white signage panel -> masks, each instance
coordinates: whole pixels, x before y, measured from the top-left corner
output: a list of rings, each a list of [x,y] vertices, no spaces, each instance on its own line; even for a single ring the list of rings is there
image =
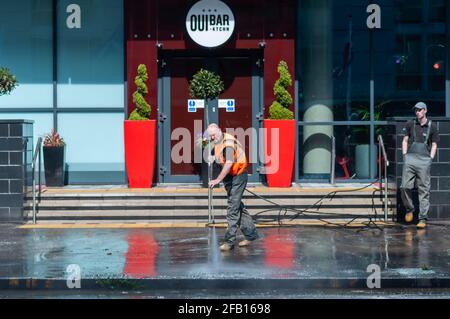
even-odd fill
[[[225,43],[232,35],[234,31],[235,25],[234,15],[230,8],[223,2],[219,0],[201,0],[192,6],[186,17],[186,28],[189,35],[194,42],[204,47],[216,47]]]
[[[218,102],[218,107],[221,108],[225,108],[226,110],[226,112],[235,112],[235,99],[219,99]]]
[[[187,103],[188,111],[189,112],[197,112],[195,111],[199,108],[204,108],[204,100],[198,99],[188,99]]]

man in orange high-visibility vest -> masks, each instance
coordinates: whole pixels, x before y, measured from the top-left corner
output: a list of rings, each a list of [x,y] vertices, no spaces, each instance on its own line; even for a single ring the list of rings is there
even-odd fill
[[[259,237],[253,220],[246,209],[242,201],[242,197],[248,181],[247,166],[247,159],[243,147],[235,137],[224,132],[214,123],[207,127],[207,134],[214,149],[214,159],[222,166],[222,170],[217,178],[209,182],[209,187],[213,187],[223,181],[227,194],[228,201],[227,216],[228,227],[225,236],[225,243],[220,246],[221,251],[228,251],[234,248],[238,228],[240,228],[245,237],[243,241],[239,242],[240,247],[248,246],[251,242]]]

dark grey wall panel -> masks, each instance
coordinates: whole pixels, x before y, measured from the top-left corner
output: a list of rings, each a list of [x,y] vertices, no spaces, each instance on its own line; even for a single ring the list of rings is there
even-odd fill
[[[0,194],[5,194],[9,193],[9,181],[7,180],[0,180]]]
[[[24,201],[27,190],[27,185],[29,185],[31,180],[28,171],[30,170],[33,148],[33,138],[32,134],[33,128],[33,121],[21,120],[0,120],[0,222],[12,222],[23,221],[23,211]]]
[[[8,165],[9,163],[9,152],[0,152],[0,165]]]
[[[438,126],[440,134],[450,134],[450,122],[441,122],[437,124],[439,125]]]
[[[9,124],[0,124],[0,136],[4,137],[9,136]]]
[[[439,162],[449,162],[450,164],[450,149],[438,149],[438,158]]]

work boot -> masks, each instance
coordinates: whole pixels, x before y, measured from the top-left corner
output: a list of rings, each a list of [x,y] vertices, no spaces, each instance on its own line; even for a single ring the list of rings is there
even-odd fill
[[[405,216],[405,221],[409,223],[413,221],[413,212],[408,212]]]
[[[229,251],[233,249],[234,247],[231,245],[227,243],[222,244],[220,247],[219,247],[221,251]]]
[[[419,229],[423,229],[426,228],[426,221],[424,220],[420,220],[418,224],[415,226]]]
[[[240,241],[238,245],[240,246],[238,247],[245,247],[250,245],[252,241],[246,239],[241,241]]]

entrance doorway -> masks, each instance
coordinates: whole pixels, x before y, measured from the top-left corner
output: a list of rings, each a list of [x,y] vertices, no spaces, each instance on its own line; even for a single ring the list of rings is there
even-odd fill
[[[209,123],[217,123],[222,130],[233,129],[239,133],[235,135],[244,147],[250,164],[248,170],[250,182],[259,182],[258,146],[260,142],[259,129],[262,124],[263,98],[263,72],[262,55],[260,50],[205,51],[198,52],[175,50],[160,50],[159,55],[159,79],[158,88],[159,120],[159,181],[163,183],[200,183],[202,179],[202,166],[198,151],[197,141],[206,128],[206,112],[201,108],[197,108],[195,112],[189,112],[188,108],[189,90],[189,84],[194,74],[202,68],[217,73],[224,82],[224,92],[220,94],[219,99],[234,99],[235,105],[234,112],[226,108],[219,108],[218,99],[211,101],[209,105]],[[189,143],[185,140],[181,143],[184,138],[189,138]],[[191,147],[180,147],[187,144]]]

